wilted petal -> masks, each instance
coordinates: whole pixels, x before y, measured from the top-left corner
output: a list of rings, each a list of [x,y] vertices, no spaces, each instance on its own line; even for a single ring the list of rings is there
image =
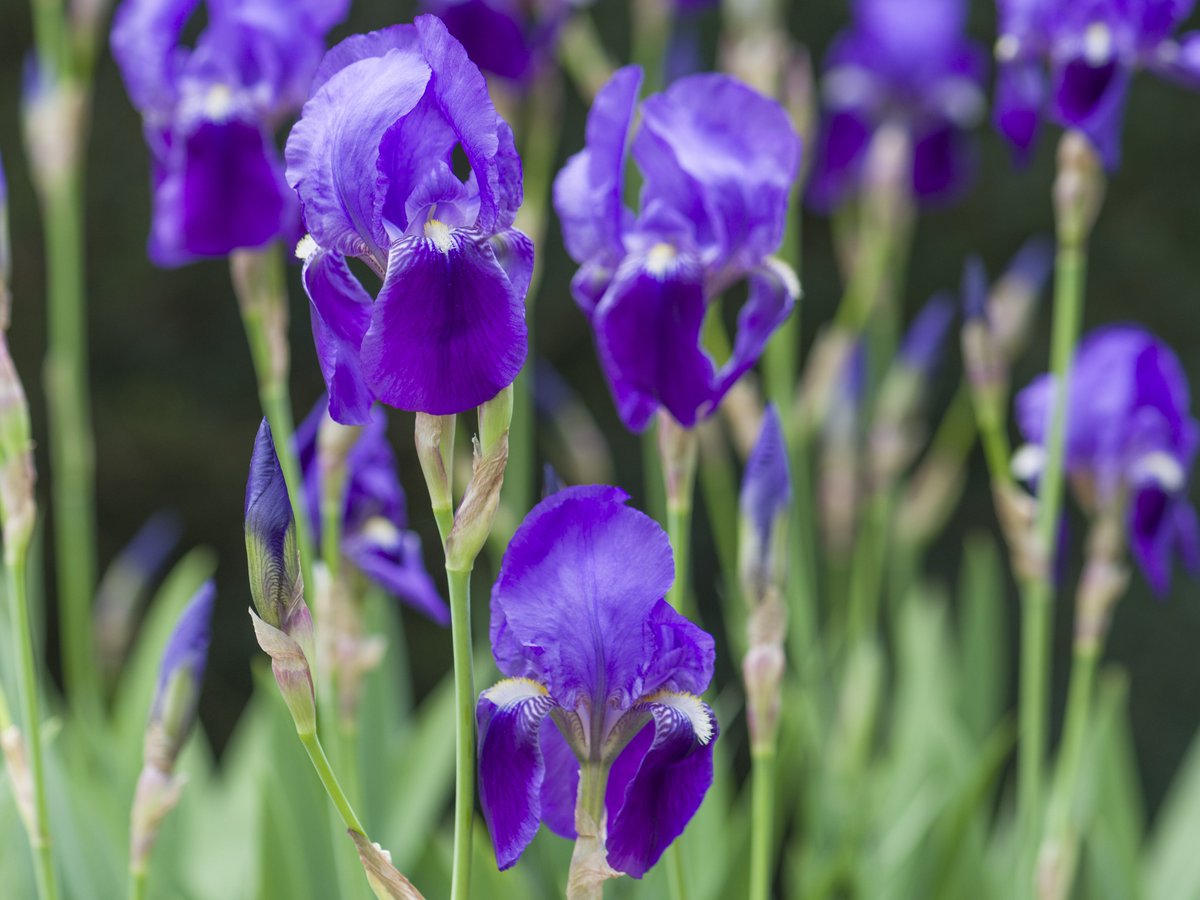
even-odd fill
[[[609,820],[607,845],[609,865],[639,879],[655,864],[672,841],[682,832],[700,805],[713,779],[712,750],[719,730],[711,709],[694,695],[664,694],[646,703],[652,720],[618,756],[611,770],[606,797]]]
[[[362,366],[368,384],[378,399],[394,407],[437,415],[453,414],[478,406],[512,383],[524,362],[528,347],[523,298],[518,296],[486,238],[458,230],[440,237],[441,244],[425,237],[406,238],[391,247],[387,276],[372,311],[372,323],[362,343]]]
[[[311,303],[311,322],[318,359],[327,388],[329,415],[343,425],[361,425],[368,423],[374,398],[363,377],[360,358],[361,344],[370,322],[372,301],[369,295],[349,269],[344,257],[318,248],[304,262],[303,283]]]
[[[629,496],[615,487],[569,487],[544,499],[527,516],[508,546],[492,596],[491,638],[497,664],[507,675],[531,677],[544,684],[559,704],[572,711],[585,699],[594,707],[627,705],[643,694],[647,676],[660,683],[663,675],[654,669],[654,653],[661,645],[650,618],[673,581],[674,569],[669,541],[660,526],[647,516],[624,505]]]
[[[643,430],[661,404],[685,427],[692,427],[712,402],[714,364],[700,347],[700,333],[707,308],[700,266],[694,256],[681,255],[665,244],[645,254],[627,258],[595,311],[593,322],[602,366],[609,381],[622,419],[629,429]]]
[[[739,312],[732,356],[718,372],[710,402],[714,408],[738,379],[757,362],[771,336],[783,323],[791,313],[800,295],[800,286],[794,271],[785,263],[775,258],[768,258],[748,274],[749,290],[747,299]]]
[[[536,834],[540,819],[540,794],[545,771],[539,737],[542,724],[554,704],[543,686],[529,679],[511,678],[500,682],[480,695],[476,711],[479,747],[479,787],[480,801],[491,835],[499,868],[503,870],[513,865]]]

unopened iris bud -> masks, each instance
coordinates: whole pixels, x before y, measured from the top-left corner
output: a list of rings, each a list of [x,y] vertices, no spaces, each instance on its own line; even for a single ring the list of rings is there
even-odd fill
[[[751,604],[759,604],[770,586],[782,587],[786,557],[786,535],[792,495],[787,448],[777,410],[772,403],[766,408],[758,440],[748,460],[739,498],[740,514],[739,571],[744,598]]]
[[[276,453],[269,424],[264,418],[256,437],[245,495],[245,533],[251,592],[255,608],[263,621],[275,628],[290,632],[290,621],[304,604],[303,590],[293,515],[286,484]]]
[[[981,261],[976,256],[967,261],[963,274],[962,297],[964,320],[962,335],[962,348],[968,380],[980,408],[986,408],[987,413],[1000,416],[1007,387],[1007,367],[1001,355],[990,326],[987,303],[987,277]]]
[[[1058,170],[1053,189],[1053,196],[1058,237],[1061,246],[1079,247],[1087,241],[1102,205],[1105,191],[1105,178],[1102,162],[1091,142],[1081,131],[1066,131],[1060,141],[1058,149]]]
[[[469,571],[490,534],[499,504],[499,498],[508,458],[508,435],[505,429],[489,452],[484,453],[477,447],[472,476],[454,520],[454,525],[446,541],[445,556],[447,569],[453,571]]]
[[[781,688],[786,665],[785,653],[781,645],[772,643],[750,647],[743,661],[743,675],[747,697],[746,702],[748,725],[753,749],[765,749],[773,746],[777,731],[781,706]]]
[[[510,385],[503,389],[492,399],[478,407],[479,431],[481,451],[484,456],[488,455],[492,450],[508,432],[512,419],[514,396],[513,387]]]
[[[1054,259],[1054,242],[1043,236],[1037,236],[1027,241],[1020,249],[1002,276],[994,285],[987,306],[988,320],[996,343],[1003,357],[1011,363],[1024,347],[1034,320],[1038,301],[1047,280],[1053,269]]]
[[[269,250],[235,249],[230,255],[230,272],[244,320],[260,323],[262,338],[261,346],[253,346],[256,369],[262,387],[278,387],[286,384],[290,363],[287,297],[282,268],[278,256]]]
[[[658,419],[658,444],[662,463],[668,509],[683,508],[691,502],[690,493],[697,461],[698,449],[697,437],[694,429],[682,426],[666,410],[660,410]]]
[[[144,762],[135,793],[131,816],[130,866],[134,872],[144,871],[162,821],[178,801],[184,778],[174,775],[175,762],[194,724],[209,648],[215,587],[209,580],[201,586],[181,615],[164,650],[144,742]]]
[[[306,649],[300,642],[288,634],[262,620],[251,610],[253,625],[258,643],[272,660],[272,671],[278,687],[293,719],[298,733],[303,736],[316,734],[315,692]],[[312,633],[311,620],[307,608],[303,607],[303,627],[299,630],[305,633],[310,645]]]
[[[353,830],[347,831],[355,844],[372,891],[379,900],[423,900],[423,895],[393,866],[390,853],[377,843],[373,843],[365,836]]]
[[[443,526],[443,518],[448,523],[453,509],[452,485],[453,481],[453,453],[456,423],[456,415],[439,416],[418,412],[415,417],[415,442],[417,454],[430,497],[432,508],[438,520],[440,530]],[[444,541],[448,535],[444,532],[441,536]]]

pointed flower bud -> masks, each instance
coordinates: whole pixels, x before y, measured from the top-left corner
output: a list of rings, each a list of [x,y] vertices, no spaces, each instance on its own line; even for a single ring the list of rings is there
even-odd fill
[[[1024,347],[1034,320],[1039,298],[1053,269],[1054,261],[1054,244],[1047,236],[1039,235],[1028,240],[1019,250],[1000,279],[993,287],[988,303],[988,318],[997,344],[1006,360],[1011,362]]]
[[[216,587],[208,580],[198,590],[181,615],[164,650],[144,742],[144,765],[137,784],[131,813],[130,866],[134,872],[144,871],[163,820],[178,801],[185,779],[174,774],[175,761],[194,723],[210,643],[210,625]]]
[[[1060,141],[1058,151],[1058,170],[1053,189],[1054,208],[1059,242],[1062,246],[1078,247],[1087,241],[1102,205],[1105,189],[1104,169],[1096,149],[1082,132],[1067,130]]]
[[[245,532],[251,593],[258,615],[271,626],[289,632],[289,621],[303,602],[303,590],[293,515],[286,484],[276,453],[269,425],[264,418],[256,437],[245,495]]]
[[[739,566],[744,596],[748,602],[757,603],[769,585],[781,585],[786,554],[783,545],[792,496],[787,448],[777,410],[772,403],[766,407],[759,437],[749,458],[743,478],[739,500],[741,523],[741,537],[739,543]]]
[[[201,586],[181,615],[164,651],[151,710],[146,749],[148,760],[152,750],[163,755],[154,761],[162,768],[170,770],[195,721],[201,685],[206,667],[210,638],[210,626],[215,597],[215,587],[211,579]],[[160,730],[162,743],[152,749],[150,731]]]
[[[508,437],[506,429],[500,436],[496,444],[485,454],[477,447],[472,476],[454,520],[453,528],[447,538],[445,551],[446,569],[454,571],[469,571],[491,532],[499,503],[499,498],[508,458]]]
[[[452,481],[454,444],[456,421],[455,415],[439,416],[418,412],[415,417],[415,441],[417,453],[435,515],[453,509]]]
[[[499,441],[502,435],[506,435],[510,427],[513,410],[514,392],[510,385],[503,389],[492,399],[479,406],[478,410],[481,451],[486,457]]]

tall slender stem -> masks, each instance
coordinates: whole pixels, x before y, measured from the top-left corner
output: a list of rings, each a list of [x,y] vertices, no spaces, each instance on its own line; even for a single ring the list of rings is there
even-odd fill
[[[1022,593],[1022,636],[1019,694],[1018,812],[1031,838],[1036,833],[1042,802],[1048,714],[1048,695],[1054,590],[1050,570],[1062,504],[1066,429],[1066,405],[1070,387],[1070,368],[1081,325],[1087,254],[1083,245],[1060,242],[1056,266],[1054,308],[1052,330],[1051,369],[1057,388],[1046,448],[1046,459],[1039,486],[1036,531],[1037,545],[1046,556],[1038,576],[1025,581]]]
[[[751,846],[749,900],[767,900],[771,896],[776,784],[777,760],[776,749],[773,745],[753,748],[751,755]]]
[[[260,404],[270,426],[293,511],[303,580],[306,586],[313,586],[314,543],[310,516],[306,507],[304,485],[294,441],[294,425],[288,386],[289,358],[287,339],[288,304],[281,245],[276,244],[262,251],[237,251],[230,257],[233,280],[257,378]]]
[[[128,894],[129,900],[144,900],[147,896],[147,871],[144,866],[132,869],[129,874],[129,889]]]
[[[451,900],[465,900],[469,896],[472,830],[474,807],[475,752],[474,719],[475,697],[473,681],[470,592],[470,570],[458,571],[447,567],[451,619],[455,692],[455,783],[454,842],[452,870]]]
[[[366,833],[349,800],[342,788],[331,766],[316,732],[297,732],[326,791],[347,829],[365,835]]]
[[[6,567],[8,587],[12,613],[18,684],[29,751],[29,764],[33,784],[35,827],[29,836],[35,859],[35,873],[38,895],[43,900],[56,900],[58,893],[52,854],[45,772],[34,645],[28,597],[25,553],[23,549],[20,553],[9,553]]]

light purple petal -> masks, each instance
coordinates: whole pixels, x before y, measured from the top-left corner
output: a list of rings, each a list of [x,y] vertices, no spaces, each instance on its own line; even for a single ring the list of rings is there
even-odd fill
[[[477,703],[476,716],[478,731],[479,789],[480,801],[491,835],[499,868],[503,870],[512,866],[536,834],[540,818],[540,793],[545,772],[538,732],[554,703],[538,685],[511,678],[482,693]]]
[[[199,4],[199,0],[124,0],[114,13],[111,40],[113,57],[119,66],[129,94],[135,106],[144,114],[155,116],[160,121],[169,115],[178,95],[177,76],[187,56],[187,49],[176,46],[185,24]]]
[[[319,245],[347,256],[373,255],[382,263],[388,236],[378,220],[383,194],[375,176],[384,134],[397,120],[411,112],[424,95],[433,73],[417,49],[416,33],[411,26],[398,26],[348,41],[330,51],[318,77],[328,76],[304,107],[301,117],[293,128],[286,144],[287,180],[300,196],[306,224]]]
[[[342,550],[347,559],[360,571],[394,597],[416,609],[440,625],[448,625],[450,621],[448,608],[424,565],[420,537],[414,532],[381,527],[383,520],[375,526],[346,536],[342,543]]]
[[[585,149],[572,157],[556,178],[554,186],[554,204],[562,225],[564,241],[571,256],[579,264],[593,258],[619,258],[623,251],[623,222],[627,215],[623,201],[625,162],[628,138],[642,80],[642,70],[635,66],[628,66],[617,71],[597,94],[588,117]]]
[[[654,720],[623,750],[613,765],[606,795],[609,823],[607,842],[608,862],[613,868],[640,879],[658,860],[669,845],[684,829],[701,804],[713,778],[712,752],[718,729],[715,717],[707,706],[694,698],[687,698],[709,721],[704,734],[698,733],[695,721],[674,705],[654,702],[648,706]]]
[[[304,262],[303,283],[310,300],[312,329],[319,362],[329,395],[329,413],[334,420],[345,425],[360,425],[368,423],[374,398],[361,372],[360,348],[370,321],[372,300],[339,254],[318,249]]]
[[[512,382],[526,359],[527,343],[523,298],[518,296],[486,239],[462,230],[449,233],[444,250],[426,237],[406,238],[391,247],[386,279],[373,308],[371,325],[362,343],[362,365],[367,382],[378,399],[394,407],[438,415],[454,414],[483,404]]]
[[[674,565],[667,535],[652,519],[626,506],[627,494],[613,487],[569,487],[541,501],[520,526],[506,551],[492,597],[491,639],[498,666],[507,675],[530,677],[546,685],[557,702],[571,711],[584,701],[593,709],[626,708],[643,695],[648,679],[661,683],[663,674],[654,669],[654,656],[660,650],[662,630],[652,624],[652,615],[674,579]]]
[[[697,229],[697,243],[703,247],[711,237],[715,264],[747,268],[778,248],[783,234],[790,189],[799,167],[800,141],[781,105],[726,75],[704,74],[682,79],[644,102],[642,127],[634,141],[634,154],[644,174],[643,209],[661,200],[695,221],[695,201],[700,200],[708,221],[706,227]],[[698,197],[679,197],[679,192],[689,181],[699,189]],[[660,179],[667,190],[659,192]]]

